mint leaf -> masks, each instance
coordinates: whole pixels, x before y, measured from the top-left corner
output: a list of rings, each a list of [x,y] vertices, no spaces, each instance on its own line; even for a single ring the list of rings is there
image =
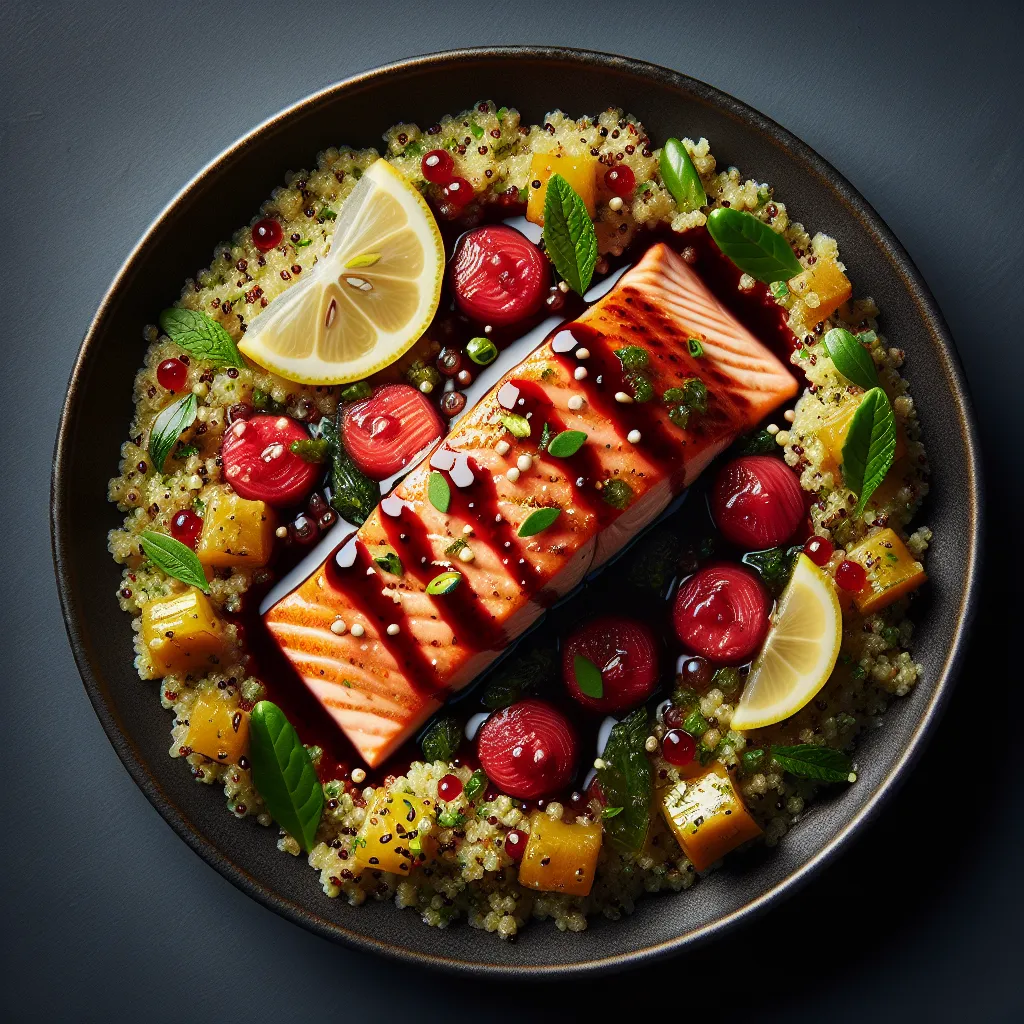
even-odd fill
[[[858,516],[862,513],[870,496],[881,483],[893,462],[896,444],[896,432],[894,415],[887,395],[880,387],[874,387],[864,395],[851,422],[842,451],[842,474],[846,486],[860,498],[853,514]]]
[[[548,452],[551,456],[559,458],[566,458],[575,454],[586,441],[588,435],[584,432],[576,430],[566,430],[557,434],[550,442],[548,446]]]
[[[550,507],[537,509],[528,516],[521,525],[517,533],[519,537],[531,537],[549,528],[560,515],[561,509]]]
[[[575,292],[582,295],[590,284],[597,259],[597,241],[594,226],[584,202],[564,177],[556,173],[548,181],[545,195],[543,236],[546,250],[557,272]]]
[[[677,138],[671,138],[666,141],[659,158],[659,169],[663,183],[675,200],[678,210],[685,212],[697,210],[706,204],[707,198],[700,177],[684,145]]]
[[[573,669],[576,682],[581,692],[585,695],[597,699],[603,698],[603,677],[600,669],[586,657],[576,654],[573,659]]]
[[[651,764],[644,748],[649,731],[648,713],[644,707],[640,707],[613,728],[601,757],[605,767],[597,770],[597,776],[609,807],[623,809],[605,821],[605,830],[610,840],[624,851],[635,851],[641,848],[646,837],[649,825],[653,783]]]
[[[167,535],[145,530],[141,535],[140,542],[146,556],[159,568],[169,576],[209,594],[210,589],[203,567],[194,551],[183,543]]]
[[[190,393],[179,400],[164,408],[157,416],[151,429],[148,449],[151,460],[157,472],[162,472],[167,458],[182,432],[192,425],[197,415],[197,400],[195,395]]]
[[[440,512],[447,513],[450,505],[451,495],[450,486],[444,476],[439,471],[432,471],[428,483],[428,498],[431,504]]]
[[[242,368],[246,365],[234,341],[222,325],[202,312],[178,307],[163,310],[159,317],[160,326],[173,342],[197,358],[208,360],[215,364]]]
[[[450,762],[461,744],[463,735],[462,730],[457,720],[452,717],[443,717],[435,721],[424,734],[420,743],[422,752],[426,761],[431,762],[435,761]]]
[[[804,271],[787,241],[770,227],[751,214],[728,207],[720,207],[710,212],[707,222],[707,229],[722,252],[742,271],[759,281],[770,284],[774,282],[788,280]]]
[[[795,776],[830,782],[840,782],[851,781],[852,765],[850,758],[842,752],[833,748],[808,744],[786,747],[772,746],[771,757],[783,770]]]
[[[855,336],[843,328],[833,328],[826,333],[823,339],[824,345],[837,371],[852,383],[867,391],[878,386],[879,382],[876,367],[870,354]]]

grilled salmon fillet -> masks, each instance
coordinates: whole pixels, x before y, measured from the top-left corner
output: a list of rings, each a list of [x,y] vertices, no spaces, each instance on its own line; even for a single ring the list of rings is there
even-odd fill
[[[796,393],[797,383],[785,366],[717,301],[693,270],[668,246],[660,243],[577,320],[554,333],[467,413],[440,446],[402,481],[349,540],[309,578],[265,613],[267,627],[306,683],[371,767],[380,763],[440,707],[448,695],[469,683],[552,603],[620,549],[738,436]],[[673,421],[664,393],[696,376],[707,387],[707,411],[693,413],[684,429]],[[628,346],[647,352],[646,376],[655,396],[648,402],[622,401],[633,391],[616,351]],[[567,431],[583,431],[587,438],[577,452],[562,458],[540,447],[541,439]],[[520,527],[541,506],[561,510],[553,525],[532,536],[519,536]],[[447,482],[450,499],[444,510],[431,502],[427,491],[434,473]],[[448,593],[429,594],[427,584],[447,570],[462,576]],[[506,427],[511,415],[526,420],[530,436],[518,437]],[[392,573],[376,559],[396,552],[402,571]],[[524,453],[532,459],[528,469],[508,474]],[[699,339],[702,355],[691,355],[689,339]]]

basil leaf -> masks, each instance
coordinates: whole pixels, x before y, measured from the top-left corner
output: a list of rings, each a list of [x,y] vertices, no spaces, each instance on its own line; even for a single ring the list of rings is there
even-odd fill
[[[831,782],[851,781],[852,765],[850,758],[842,752],[833,748],[808,744],[802,744],[794,747],[771,747],[771,757],[783,770],[795,776]]]
[[[876,367],[870,354],[852,333],[842,328],[832,328],[825,334],[823,341],[826,349],[837,371],[852,383],[867,391],[878,386],[879,382]]]
[[[197,415],[197,400],[195,395],[190,393],[179,400],[164,408],[157,416],[151,429],[148,449],[151,460],[157,472],[162,472],[167,458],[182,432],[192,425]]]
[[[402,563],[396,552],[392,551],[387,551],[374,557],[373,561],[386,572],[393,575],[401,576],[404,572]]]
[[[331,492],[330,503],[343,519],[358,526],[363,524],[380,501],[380,489],[378,484],[360,471],[343,446],[334,422],[325,417],[319,424],[319,436],[328,442],[331,454]]]
[[[595,229],[584,202],[564,177],[556,173],[548,181],[545,195],[543,236],[547,253],[559,274],[573,290],[582,296],[591,282],[597,258],[597,242]]]
[[[421,750],[426,761],[431,762],[435,761],[450,762],[457,751],[462,741],[463,733],[458,721],[453,717],[442,717],[431,724],[421,739]]]
[[[158,318],[160,326],[173,342],[197,358],[208,360],[215,364],[242,368],[246,365],[233,339],[221,324],[199,311],[175,307],[163,311]]]
[[[501,413],[500,418],[503,425],[516,437],[522,439],[531,436],[531,426],[528,420],[524,416],[514,413]]]
[[[471,801],[478,795],[484,791],[488,782],[488,777],[482,769],[477,769],[471,776],[465,786],[464,792],[467,799]]]
[[[428,584],[426,588],[427,593],[434,596],[447,594],[455,590],[463,580],[462,573],[452,570],[441,573],[432,579]]]
[[[550,442],[548,446],[548,453],[552,456],[559,458],[566,458],[572,456],[580,449],[587,439],[588,435],[584,432],[576,430],[566,430],[557,434]]]
[[[586,657],[576,654],[573,659],[573,671],[576,682],[580,690],[585,695],[597,699],[603,698],[603,677],[600,669]]]
[[[635,851],[641,848],[646,837],[649,825],[653,783],[651,764],[645,750],[646,739],[649,733],[648,715],[645,707],[640,707],[613,728],[601,757],[605,767],[597,770],[597,777],[609,806],[622,807],[622,811],[605,822],[605,830],[613,844],[627,851]]]
[[[851,422],[842,450],[842,474],[846,486],[859,497],[854,514],[861,515],[871,495],[881,483],[893,462],[896,444],[895,420],[888,397],[880,387],[870,389],[863,397]]]
[[[787,241],[770,227],[751,214],[731,208],[722,207],[714,210],[708,215],[707,228],[718,247],[739,269],[759,281],[766,283],[791,279],[804,271]]]
[[[554,523],[561,513],[560,509],[552,507],[538,508],[528,516],[521,525],[517,533],[519,537],[531,537],[547,529]]]
[[[262,797],[270,814],[309,853],[314,845],[324,803],[323,789],[309,754],[283,712],[276,704],[266,700],[256,703],[250,717],[250,758],[254,785]]]
[[[140,542],[146,556],[159,568],[169,576],[209,594],[210,588],[202,565],[193,550],[181,542],[167,535],[150,531],[141,533]]]
[[[450,505],[451,493],[449,483],[439,471],[432,471],[428,483],[428,498],[431,504],[440,512],[447,513]]]
[[[659,158],[659,169],[663,183],[675,200],[679,210],[686,212],[697,210],[706,204],[707,198],[699,175],[685,147],[678,139],[671,138],[666,141]]]

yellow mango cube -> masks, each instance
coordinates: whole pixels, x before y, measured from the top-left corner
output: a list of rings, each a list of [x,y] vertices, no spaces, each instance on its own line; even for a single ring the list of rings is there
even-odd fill
[[[235,764],[248,751],[249,739],[249,714],[211,693],[197,698],[189,714],[189,726],[184,745],[216,762]]]
[[[376,790],[366,810],[366,817],[355,840],[351,856],[357,869],[370,869],[408,876],[413,868],[434,858],[436,852],[436,841],[432,834],[436,826],[436,808],[432,800],[410,794],[395,793],[383,788]],[[418,826],[424,817],[431,823],[431,833],[423,833]]]
[[[841,408],[828,417],[814,432],[822,443],[825,451],[822,461],[822,472],[838,473],[842,463],[842,450],[852,422],[864,394],[842,402]],[[897,422],[894,462],[902,457],[906,452],[906,441],[902,427]]]
[[[809,289],[815,293],[819,300],[819,306],[809,309],[809,317],[815,324],[831,316],[840,306],[852,297],[852,284],[833,259],[821,259],[809,269],[808,281]]]
[[[201,674],[217,663],[225,648],[222,624],[205,595],[193,586],[185,592],[153,600],[143,608],[141,635],[154,669],[163,675],[173,672]]]
[[[727,769],[717,762],[700,777],[677,783],[662,794],[659,800],[663,815],[684,852],[697,871],[704,871],[737,846],[761,834],[761,829],[750,815],[735,789]]]
[[[864,589],[855,595],[856,604],[861,614],[871,614],[891,604],[899,598],[923,584],[927,578],[922,564],[916,560],[896,533],[891,528],[885,528],[867,538],[847,551],[847,559],[857,562],[866,569],[867,579]]]
[[[583,200],[592,219],[596,208],[596,176],[599,165],[597,159],[589,155],[581,156],[571,156],[560,151],[549,153],[535,153],[532,158],[528,186],[527,220],[539,225],[544,224],[544,206],[548,180],[555,172],[561,175]],[[535,188],[535,182],[541,183]]]
[[[586,824],[568,823],[550,818],[545,812],[533,811],[530,820],[530,834],[519,870],[518,878],[521,885],[538,890],[585,896],[589,894],[593,884],[602,841],[602,828],[600,823]]]
[[[227,488],[217,488],[208,499],[201,536],[196,547],[196,554],[203,565],[213,567],[239,566],[253,568],[262,567],[270,560],[276,522],[274,511],[263,501],[244,499]]]

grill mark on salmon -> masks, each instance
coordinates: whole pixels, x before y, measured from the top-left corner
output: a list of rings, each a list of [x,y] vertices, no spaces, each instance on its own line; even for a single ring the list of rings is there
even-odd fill
[[[265,614],[266,625],[306,683],[371,766],[379,764],[439,708],[448,694],[467,684],[555,600],[615,553],[737,436],[796,393],[797,383],[783,364],[720,304],[690,267],[666,245],[659,244],[575,322],[562,328],[510,372],[457,424],[442,446],[463,458],[475,481],[465,489],[452,484],[448,513],[441,513],[428,501],[429,458],[416,467],[357,532],[354,564],[341,569],[333,557]],[[661,396],[690,377],[700,377],[708,386],[708,409],[682,430],[672,422]],[[645,349],[655,400],[623,405],[613,395],[628,390],[616,350],[631,344]],[[560,459],[536,448],[545,421],[553,432],[583,430],[589,439],[575,455]],[[499,420],[505,410],[529,417],[532,434],[503,458],[495,449],[499,439],[513,440]],[[551,527],[529,539],[518,536],[519,527],[538,506],[558,506],[562,513]],[[602,487],[612,479],[626,480],[634,494],[624,513],[602,499]],[[426,593],[430,579],[449,568],[463,574],[460,586],[447,596]],[[552,340],[568,332],[592,353],[585,362],[552,347]],[[386,573],[372,558],[388,547],[397,551],[405,570],[401,575]],[[512,483],[505,474],[523,448],[533,456],[533,466]],[[517,389],[512,411],[498,403],[497,392],[506,383]],[[449,548],[461,538],[472,548],[474,559],[464,563]],[[705,356],[696,359],[687,348],[690,337],[700,338]],[[338,636],[330,627],[339,617],[348,629]],[[642,433],[637,446],[625,440],[632,428]],[[573,394],[585,399],[579,411],[568,407]],[[579,365],[588,369],[582,381],[573,375]]]

